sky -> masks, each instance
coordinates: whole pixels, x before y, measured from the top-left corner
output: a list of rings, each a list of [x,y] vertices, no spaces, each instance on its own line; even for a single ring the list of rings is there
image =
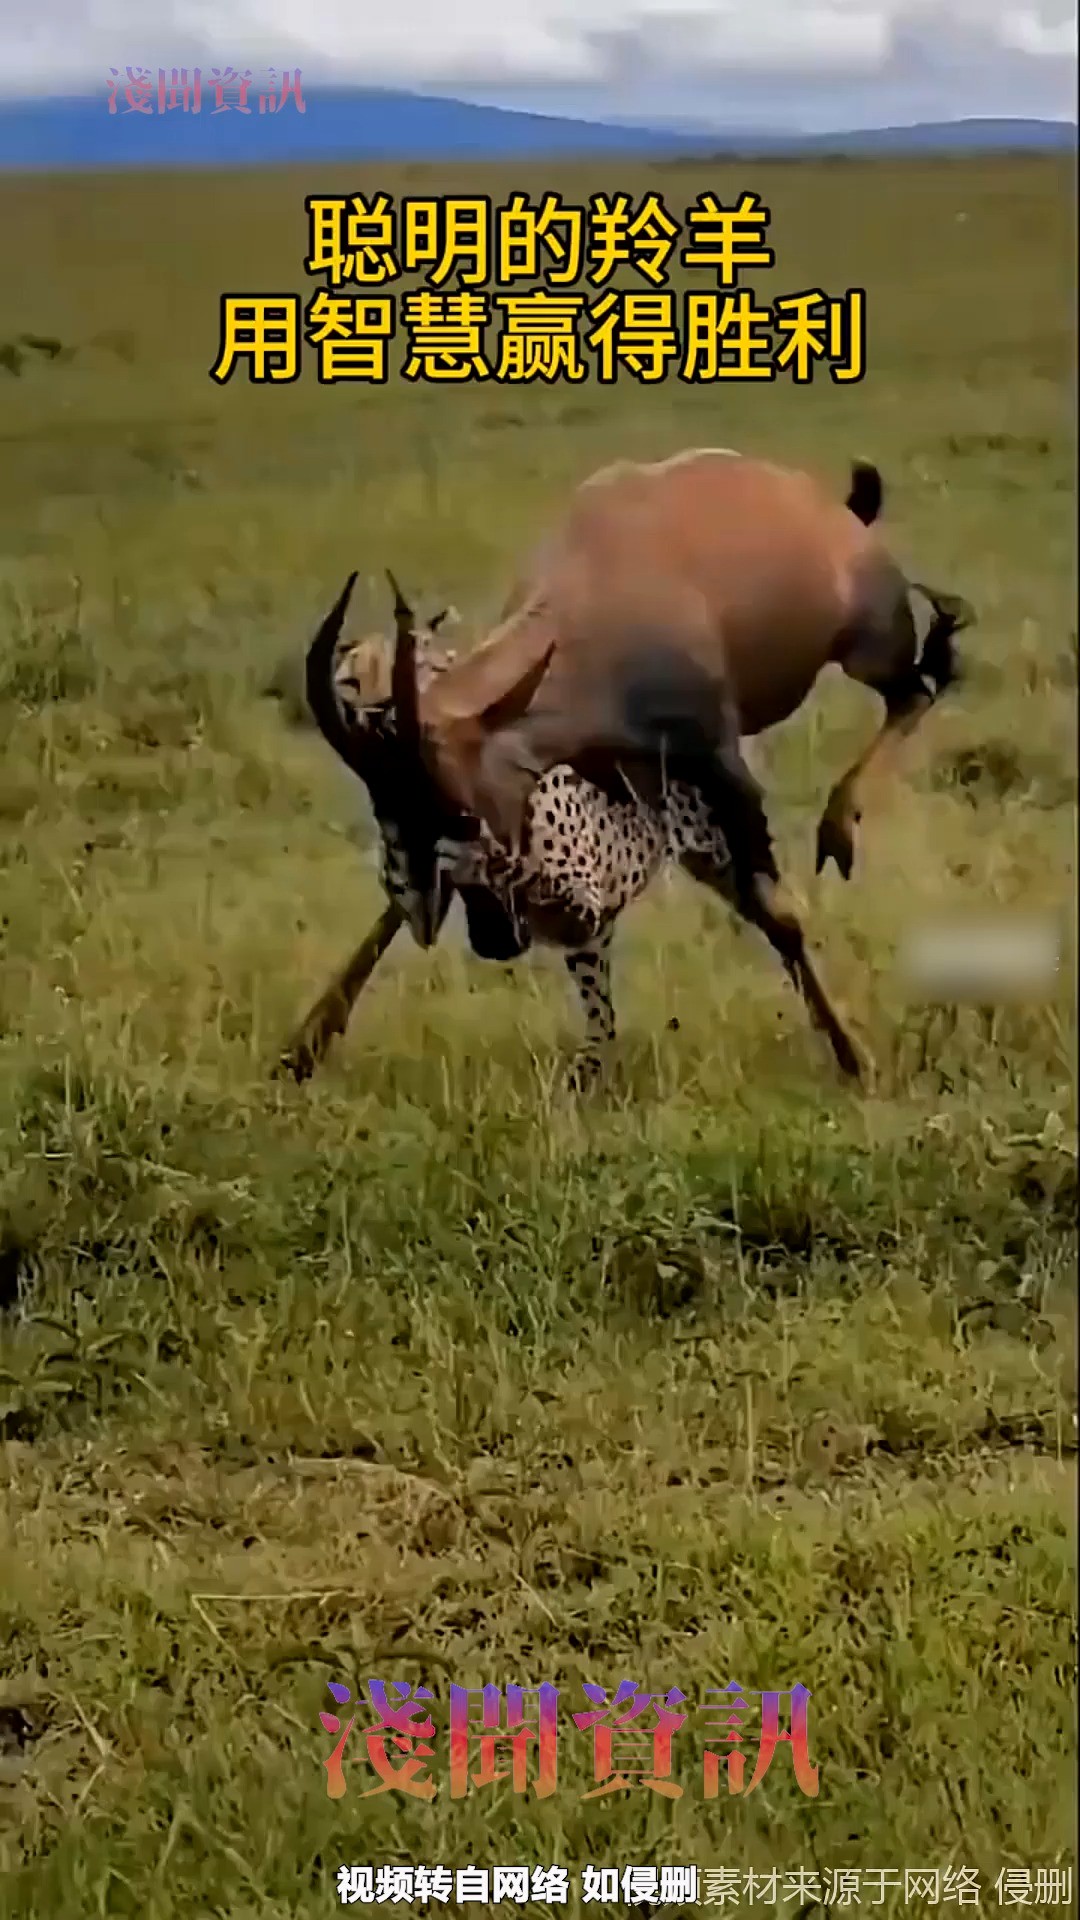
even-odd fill
[[[680,0],[451,0],[399,0],[389,7],[343,0],[157,0],[34,0],[7,0],[0,29],[0,93],[25,95],[104,90],[109,66],[236,66],[264,77],[268,69],[300,68],[305,82],[402,86],[494,104],[584,117],[796,131],[987,115],[1076,119],[1077,0],[713,0],[698,7]]]

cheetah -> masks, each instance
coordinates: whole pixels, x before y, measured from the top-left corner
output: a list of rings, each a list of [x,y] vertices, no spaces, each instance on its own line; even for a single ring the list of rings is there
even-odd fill
[[[462,855],[458,845],[449,867],[450,880],[462,897],[472,950],[481,958],[507,961],[518,958],[534,944],[560,950],[579,998],[584,1022],[584,1040],[569,1068],[570,1083],[581,1087],[599,1078],[616,1036],[611,981],[611,951],[616,922],[666,868],[676,864],[732,903],[732,866],[726,843],[701,794],[685,783],[673,782],[665,793],[662,812],[628,790],[625,801],[614,801],[568,767],[556,766],[537,785],[529,801],[525,859],[515,863],[485,834]],[[394,897],[397,884],[396,863],[384,829],[384,887]]]

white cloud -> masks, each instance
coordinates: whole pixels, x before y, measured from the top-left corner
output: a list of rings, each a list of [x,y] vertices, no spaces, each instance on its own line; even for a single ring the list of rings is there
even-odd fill
[[[649,61],[685,72],[697,65],[759,66],[871,67],[885,58],[889,43],[889,8],[862,0],[826,0],[825,4],[795,0],[765,0],[749,6],[742,0],[720,0],[706,12],[689,11],[685,0],[661,1],[635,14],[613,5],[609,10],[613,17],[605,32],[585,23],[584,32],[595,47],[638,44]]]
[[[1077,21],[1075,9],[1063,3],[1060,7],[1049,6],[1007,9],[1002,24],[1002,38],[1005,45],[1037,57],[1075,58],[1077,49]]]
[[[47,93],[104,86],[109,66],[235,65],[264,74],[267,68],[300,67],[306,80],[420,86],[550,111],[672,116],[762,124],[774,113],[786,124],[838,124],[835,113],[910,118],[970,113],[1073,114],[1077,0],[757,0],[530,0],[323,0],[162,0],[119,0],[9,0],[0,29],[0,91]]]

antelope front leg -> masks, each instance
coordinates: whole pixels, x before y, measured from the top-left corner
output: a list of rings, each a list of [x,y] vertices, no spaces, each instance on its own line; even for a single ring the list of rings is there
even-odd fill
[[[282,1055],[275,1070],[275,1077],[287,1073],[298,1082],[306,1080],[325,1056],[333,1038],[343,1035],[355,1003],[378,962],[391,943],[404,921],[403,911],[393,901],[307,1014]]]
[[[572,1090],[583,1091],[600,1077],[605,1056],[614,1040],[615,1024],[611,990],[610,952],[613,929],[609,926],[600,931],[589,945],[569,952],[565,955],[565,963],[579,994],[585,1021],[585,1040],[569,1067],[568,1080]]]

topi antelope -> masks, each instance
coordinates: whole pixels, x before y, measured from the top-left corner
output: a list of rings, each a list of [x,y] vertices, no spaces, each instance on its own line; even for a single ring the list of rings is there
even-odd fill
[[[585,481],[511,595],[489,639],[463,658],[440,663],[419,642],[413,615],[394,582],[396,638],[387,692],[368,701],[345,698],[348,671],[334,662],[355,573],[307,653],[307,697],[322,734],[367,786],[381,835],[387,911],[303,1023],[281,1064],[302,1079],[344,1026],[364,982],[402,922],[424,948],[436,941],[456,890],[462,894],[472,947],[480,957],[510,961],[536,941],[562,947],[585,1006],[586,1044],[573,1066],[578,1083],[595,1075],[615,1030],[608,974],[613,922],[669,858],[724,898],[771,942],[846,1074],[859,1079],[860,1060],[808,956],[799,919],[782,890],[760,788],[748,766],[743,742],[794,714],[828,663],[882,696],[885,720],[871,745],[832,789],[818,829],[817,871],[831,859],[848,879],[866,786],[956,676],[952,635],[975,618],[965,601],[906,580],[876,531],[884,491],[876,467],[856,462],[846,503],[833,500],[809,476],[725,451],[695,450],[652,465],[613,465]],[[930,627],[920,648],[914,595],[929,603]]]

